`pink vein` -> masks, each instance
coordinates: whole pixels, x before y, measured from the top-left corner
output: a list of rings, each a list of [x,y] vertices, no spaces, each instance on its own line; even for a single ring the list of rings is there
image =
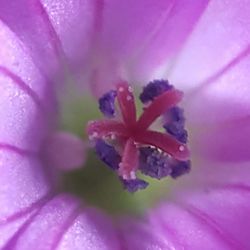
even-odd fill
[[[51,39],[50,41],[51,41],[54,47],[55,52],[58,59],[60,59],[62,56],[62,59],[66,60],[66,55],[65,55],[61,41],[58,36],[57,32],[56,32],[54,27],[49,16],[47,11],[41,2],[41,0],[37,0],[38,7],[40,8],[42,13],[41,17],[44,21],[44,23],[46,26],[48,30],[48,33]]]
[[[240,192],[248,192],[250,195],[250,186],[244,185],[246,184],[238,183],[227,183],[225,184],[211,184],[213,185],[213,189],[225,189],[240,190]]]
[[[30,213],[34,210],[46,203],[49,200],[53,197],[52,193],[48,193],[50,194],[47,194],[43,197],[37,201],[30,204],[30,206],[19,210],[19,211],[14,214],[10,215],[10,216],[0,220],[0,227],[19,219],[20,218]]]
[[[17,147],[17,146],[6,143],[1,143],[0,141],[0,151],[9,151],[13,152],[22,156],[30,156],[37,157],[38,155],[38,153],[33,151],[28,150]]]
[[[236,56],[230,61],[226,64],[220,69],[212,75],[210,76],[206,79],[198,84],[199,87],[195,88],[195,90],[190,93],[188,97],[193,97],[193,95],[197,94],[204,88],[213,83],[214,83],[226,73],[228,72],[238,64],[245,58],[250,54],[250,45],[249,45],[244,49]]]
[[[45,206],[48,202],[54,198],[52,197],[50,197],[38,208],[37,209],[27,220],[18,230],[9,240],[5,245],[2,250],[5,250],[14,249],[13,245],[14,246],[15,246],[18,240],[18,239],[22,234],[28,227],[33,221],[33,220]]]
[[[43,113],[44,111],[44,107],[39,97],[36,92],[32,89],[18,76],[12,72],[8,69],[0,65],[0,72],[4,75],[8,77],[23,91],[29,96],[31,97],[31,98],[37,106]]]
[[[172,0],[172,1],[166,9],[162,16],[160,17],[158,22],[155,26],[155,27],[144,42],[135,53],[132,58],[131,60],[132,62],[136,60],[143,52],[150,43],[158,33],[161,29],[164,24],[168,19],[176,3],[176,0]]]
[[[220,227],[217,223],[217,222],[212,219],[211,216],[210,216],[199,209],[190,204],[178,202],[175,201],[175,204],[182,208],[186,211],[191,215],[197,219],[201,222],[201,224],[208,226],[212,231],[216,237],[218,237],[230,246],[230,250],[231,249],[233,245],[233,249],[237,250],[241,250],[245,248],[241,245],[241,243],[236,240],[227,232]]]
[[[54,242],[52,244],[51,249],[57,249],[57,248],[61,241],[64,235],[75,221],[75,220],[79,215],[82,209],[80,205],[71,213],[71,214],[68,218],[62,226],[61,224],[61,230],[56,236],[54,239]]]

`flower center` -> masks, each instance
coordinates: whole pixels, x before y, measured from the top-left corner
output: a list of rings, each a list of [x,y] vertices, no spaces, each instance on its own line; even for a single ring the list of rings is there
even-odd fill
[[[187,133],[184,127],[184,119],[182,110],[176,106],[181,100],[182,96],[181,92],[173,88],[167,81],[161,80],[157,80],[150,83],[144,88],[140,98],[144,105],[143,112],[137,120],[135,101],[132,89],[126,82],[121,82],[116,85],[116,90],[112,90],[102,96],[99,100],[99,107],[106,119],[92,121],[88,123],[87,130],[90,139],[93,143],[97,154],[102,161],[114,171],[118,174],[120,180],[125,188],[130,192],[134,192],[140,189],[144,189],[149,185],[146,181],[137,177],[137,172],[139,171],[154,178],[160,179],[169,176],[175,178],[189,171],[190,167],[189,155],[189,151],[186,145],[187,139]],[[157,131],[150,129],[154,122],[163,115],[162,125],[166,132]],[[115,103],[117,98],[117,106]]]
[[[168,190],[167,186],[174,179],[190,171],[189,153],[187,147],[187,132],[184,127],[185,121],[182,109],[177,106],[182,97],[182,93],[174,89],[167,81],[157,80],[145,86],[140,96],[143,107],[140,116],[136,110],[136,99],[132,92],[132,88],[125,82],[118,83],[116,88],[103,95],[99,100],[99,109],[106,118],[92,121],[93,117],[100,117],[97,104],[93,102],[93,98],[79,96],[72,98],[64,103],[61,128],[83,137],[83,124],[87,123],[86,130],[89,137],[91,146],[88,151],[87,160],[83,168],[65,172],[60,181],[60,190],[70,192],[82,197],[85,203],[99,207],[114,214],[143,212],[147,208],[152,206],[164,196],[165,197]],[[147,187],[144,191],[136,192]]]

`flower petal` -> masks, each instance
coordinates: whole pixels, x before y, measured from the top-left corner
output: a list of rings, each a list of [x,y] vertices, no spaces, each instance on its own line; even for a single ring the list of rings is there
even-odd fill
[[[207,0],[198,1],[194,4],[190,1],[161,0],[157,2],[153,0],[136,1],[130,0],[123,1],[107,0],[103,6],[103,31],[100,38],[102,50],[106,52],[105,56],[112,56],[112,61],[122,65],[126,72],[132,79],[136,75],[136,80],[143,79],[148,79],[149,73],[151,77],[154,70],[161,63],[171,58],[174,54],[182,45],[205,8],[208,2]]]
[[[48,80],[47,77],[40,64],[36,61],[34,56],[36,49],[29,44],[31,47],[24,43],[32,33],[22,33],[28,26],[34,24],[32,21],[29,25],[27,19],[29,15],[24,15],[24,11],[25,6],[17,7],[20,2],[7,3],[1,0],[0,7],[0,105],[0,180],[1,184],[0,189],[0,201],[1,205],[0,214],[0,227],[2,243],[3,245],[29,217],[47,198],[50,191],[50,183],[45,169],[38,154],[43,143],[44,138],[51,129],[53,122],[51,114],[55,115],[55,97],[52,90],[53,86]],[[12,10],[16,9],[17,13]]]
[[[124,249],[129,250],[139,249],[162,250],[175,249],[171,241],[170,241],[156,231],[156,228],[151,225],[150,225],[148,221],[142,221],[138,222],[135,218],[133,221],[130,217],[130,219],[126,219],[125,221],[121,221],[121,228],[120,232],[121,244],[122,245]]]
[[[250,160],[250,150],[249,152],[250,144],[249,140],[250,136],[250,117],[239,119],[229,122],[221,123],[217,125],[213,126],[203,127],[201,131],[196,134],[192,141],[192,149],[199,158],[205,160],[211,160],[233,162],[244,162]]]
[[[8,26],[10,30],[17,35],[23,45],[27,50],[33,60],[39,69],[44,75],[48,76],[51,72],[55,71],[59,64],[58,63],[61,57],[57,40],[50,24],[47,18],[45,11],[42,6],[38,0],[23,0],[11,2],[3,0],[0,4],[0,20]]]
[[[3,222],[4,223],[8,218],[26,211],[33,209],[33,205],[35,206],[38,201],[44,199],[47,195],[49,191],[49,183],[39,160],[37,160],[36,156],[31,153],[19,150],[15,148],[8,147],[4,145],[0,145],[0,183],[1,181],[0,190],[0,202],[1,206],[0,213],[0,223]]]
[[[67,58],[67,63],[81,65],[80,69],[82,72],[85,66],[86,68],[86,59],[88,59],[91,45],[95,30],[94,27],[96,20],[96,9],[97,1],[79,0],[40,0],[45,9],[47,13],[48,22],[52,22],[50,24],[56,35],[61,47]],[[71,67],[71,71],[75,68]]]
[[[0,238],[0,246],[2,250],[4,246],[5,246],[10,239],[19,229],[30,217],[34,211],[32,211],[32,212],[25,215],[20,218],[15,218],[14,220],[0,226],[1,237]]]
[[[248,0],[240,1],[242,0],[230,1],[223,0],[221,1],[211,1],[182,52],[177,59],[175,66],[169,77],[172,83],[182,89],[186,90],[186,95],[187,99],[185,104],[187,117],[190,117],[193,123],[201,122],[216,123],[219,121],[229,120],[243,117],[250,113],[249,93],[250,89],[249,80],[250,52],[250,33],[248,32],[250,27],[249,16],[250,7]]]
[[[193,249],[250,249],[248,229],[250,225],[250,215],[249,217],[250,203],[249,169],[249,163],[240,165],[236,164],[232,165],[219,166],[208,164],[209,166],[194,170],[194,173],[187,177],[184,185],[172,193],[172,199],[165,202],[151,213],[149,217],[150,223],[156,230],[168,240],[174,244],[176,248]]]
[[[5,246],[6,248],[10,247],[14,248],[18,246],[18,249],[39,249],[43,250],[50,249],[81,249],[84,245],[84,249],[119,249],[115,233],[109,221],[101,214],[93,210],[87,209],[83,210],[78,200],[68,195],[64,194],[54,197],[54,198],[42,206],[31,217],[19,230]],[[45,239],[40,235],[46,235],[46,239]]]
[[[116,250],[121,249],[120,243],[118,240],[117,233],[111,223],[111,218],[109,218],[103,214],[93,209],[84,209],[72,223],[68,229],[63,236],[60,243],[59,242],[57,250],[69,250],[67,249],[81,250],[84,245],[84,249],[89,250],[93,249],[100,250]]]
[[[191,130],[190,136],[190,141],[193,149],[193,153],[207,159],[243,161],[249,160],[248,143],[248,138],[250,122],[248,118],[250,114],[250,86],[249,82],[250,52],[249,14],[250,10],[249,1],[240,1],[211,1],[185,48],[178,58],[177,63],[170,77],[171,81],[186,90],[186,99],[184,103],[188,123]],[[192,133],[193,128],[196,133]]]

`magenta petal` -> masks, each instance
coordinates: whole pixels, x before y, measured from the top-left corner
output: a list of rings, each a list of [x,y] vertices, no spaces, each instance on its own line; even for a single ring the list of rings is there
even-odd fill
[[[250,89],[249,80],[250,76],[249,72],[250,64],[250,34],[248,31],[250,28],[249,18],[250,6],[248,1],[237,1],[211,1],[185,48],[178,59],[176,66],[170,77],[172,81],[178,83],[182,88],[186,90],[185,110],[191,130],[193,129],[197,133],[191,133],[190,141],[193,149],[193,153],[207,159],[242,161],[249,160],[249,132],[250,122],[248,118],[250,114]]]
[[[90,51],[90,47],[94,33],[94,27],[96,20],[96,1],[80,0],[76,1],[60,0],[41,0],[41,4],[42,3],[47,13],[48,22],[52,22],[50,24],[54,31],[54,35],[57,36],[57,42],[65,54],[67,58],[67,63],[73,64],[71,63],[77,64],[81,63],[81,71],[83,71],[86,64],[86,60]]]
[[[48,126],[46,119],[49,119],[43,107],[34,98],[22,85],[18,80],[9,75],[8,76],[0,69],[0,120],[1,118],[0,127],[0,144],[7,144],[13,146],[19,147],[23,149],[27,149],[36,153],[41,144],[42,140],[47,132]]]
[[[16,247],[19,249],[55,249],[58,241],[64,232],[65,228],[78,213],[79,206],[78,201],[70,197],[62,195],[53,199],[41,207],[19,230],[8,243],[5,247]],[[46,235],[46,241],[42,236],[42,235]]]
[[[0,146],[0,202],[1,206],[0,213],[0,222],[4,223],[7,218],[15,216],[15,214],[21,214],[27,210],[32,210],[32,206],[38,201],[42,199],[46,196],[49,191],[49,185],[43,169],[40,162],[33,155],[26,152],[19,151],[15,149],[3,146],[3,147]]]
[[[200,157],[204,159],[209,159],[221,161],[242,162],[250,160],[250,139],[250,121],[249,117],[244,119],[237,119],[234,121],[229,122],[221,123],[215,126],[208,126],[207,129],[204,125],[204,129],[199,137],[195,137],[192,143],[194,152]]]
[[[107,55],[112,57],[114,61],[121,63],[132,77],[136,74],[137,80],[139,76],[147,80],[148,73],[152,76],[152,71],[161,63],[171,58],[174,54],[182,45],[205,8],[208,1],[206,0],[199,1],[194,4],[188,0],[183,1],[167,0],[162,0],[156,1],[152,0],[140,1],[128,0],[124,1],[108,0],[103,4],[103,32],[101,36],[101,47],[105,50]]]
[[[150,223],[157,228],[159,232],[176,245],[177,249],[182,247],[185,249],[195,249],[249,249],[250,245],[249,240],[250,214],[250,188],[249,183],[250,179],[249,170],[250,172],[249,163],[238,165],[228,164],[224,166],[208,164],[206,167],[201,167],[195,170],[186,179],[186,183],[178,190],[172,193],[172,199],[165,202],[150,214]]]
[[[201,220],[188,211],[186,208],[172,202],[168,202],[168,203],[157,210],[155,215],[151,217],[152,223],[159,235],[165,236],[165,240],[170,242],[174,245],[175,249],[190,249],[194,250],[205,249],[203,250],[215,249],[226,250],[231,249],[229,244],[222,239],[220,239],[220,235],[207,225],[206,222]]]
[[[88,250],[94,249],[99,250],[117,250],[122,249],[118,240],[118,234],[115,230],[113,226],[110,218],[103,214],[93,209],[83,209],[81,213],[77,216],[63,236],[58,246],[58,250],[66,250],[70,249],[79,250],[83,249]]]
[[[170,75],[170,80],[178,86],[186,91],[186,112],[193,122],[207,122],[216,123],[220,121],[228,120],[243,117],[250,113],[250,100],[249,96],[250,88],[249,82],[250,52],[250,35],[248,31],[250,28],[249,18],[250,6],[248,1],[237,0],[228,2],[223,0],[221,1],[211,1],[191,36],[184,49],[179,56],[173,70]]]
[[[61,52],[59,48],[58,40],[48,19],[45,11],[39,0],[25,0],[15,1],[11,2],[4,0],[0,2],[0,20],[9,27],[12,32],[16,34],[20,41],[27,50],[33,60],[39,69],[43,74],[47,76],[56,69],[61,58]]]
[[[2,42],[0,51],[1,57],[0,76],[0,168],[0,201],[1,205],[0,214],[0,220],[2,221],[26,209],[32,209],[33,204],[44,197],[49,190],[49,185],[40,161],[36,154],[39,150],[43,140],[49,129],[48,124],[49,121],[48,110],[51,106],[50,98],[47,95],[51,96],[43,79],[30,60],[30,58],[23,52],[16,39],[7,28],[1,25],[1,29],[0,38]],[[3,35],[7,35],[4,40]],[[45,99],[49,102],[45,104]],[[8,39],[8,45],[5,39]]]
[[[0,235],[1,233],[0,242],[0,246],[2,250],[3,248],[7,243],[19,229],[20,228],[21,228],[24,223],[29,219],[32,214],[33,213],[28,213],[28,214],[21,217],[22,218],[17,218],[11,222],[5,223],[2,225],[0,225]]]
[[[125,250],[131,250],[140,249],[161,250],[174,249],[172,242],[168,240],[165,236],[161,235],[157,229],[157,228],[152,225],[150,225],[148,221],[139,221],[135,219],[134,220],[130,219],[126,219],[125,221],[121,221],[122,227],[121,225],[120,234],[121,244]]]
[[[51,116],[51,112],[55,116],[55,102],[52,90],[53,86],[48,81],[43,66],[43,59],[46,53],[41,57],[35,43],[44,42],[41,32],[41,42],[35,32],[33,25],[37,24],[35,20],[31,18],[27,6],[21,4],[25,1],[9,2],[1,1],[0,6],[0,105],[0,180],[0,202],[1,206],[0,213],[0,234],[3,235],[3,241],[7,240],[17,229],[17,227],[24,223],[32,212],[46,199],[50,190],[50,184],[43,165],[39,156],[41,146],[53,123]],[[28,30],[31,25],[34,29]]]
[[[21,250],[24,249],[28,250],[39,249],[43,250],[50,249],[84,249],[100,249],[115,250],[119,249],[118,243],[115,232],[110,222],[101,214],[93,210],[80,208],[82,207],[78,200],[68,195],[61,195],[55,197],[44,205],[40,207],[9,241],[5,246],[8,250],[11,247],[16,247]],[[45,238],[41,236],[46,236]]]

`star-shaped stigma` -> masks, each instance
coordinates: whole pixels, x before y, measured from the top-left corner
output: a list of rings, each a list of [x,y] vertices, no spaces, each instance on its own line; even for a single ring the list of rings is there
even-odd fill
[[[135,102],[132,88],[125,82],[121,82],[116,85],[116,90],[112,90],[102,96],[99,100],[99,107],[101,111],[108,119],[90,121],[87,126],[87,132],[90,139],[94,142],[96,151],[101,160],[112,169],[117,172],[123,185],[130,193],[147,187],[149,183],[136,177],[138,171],[153,178],[160,179],[167,176],[175,178],[190,171],[189,151],[187,147],[187,132],[184,128],[185,122],[182,109],[176,106],[181,101],[183,94],[177,90],[165,80],[155,80],[144,87],[143,91],[140,96],[140,99],[144,105],[143,111],[137,120]],[[162,127],[166,132],[155,131],[151,129],[152,124],[162,115]]]

